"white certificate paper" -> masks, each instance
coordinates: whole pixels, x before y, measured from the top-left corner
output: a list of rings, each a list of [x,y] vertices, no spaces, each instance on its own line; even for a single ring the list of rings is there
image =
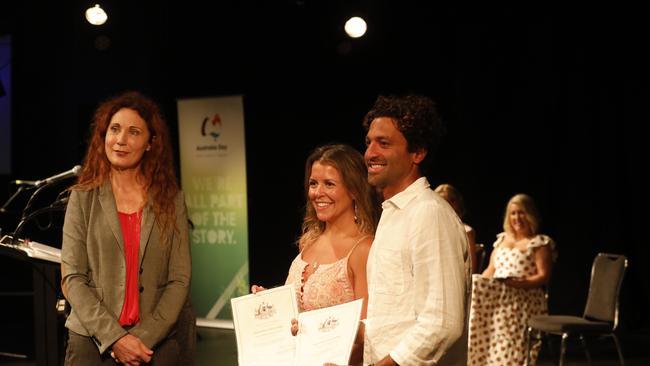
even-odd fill
[[[294,286],[291,284],[231,299],[232,311],[237,343],[239,366],[246,366],[273,365],[284,366],[293,365],[295,350],[296,339],[291,333],[291,319],[298,319],[298,310]]]
[[[298,318],[300,331],[297,336],[296,353],[293,365],[321,365],[326,362],[347,366],[358,329],[362,306],[362,298],[350,302],[329,307],[300,313]]]

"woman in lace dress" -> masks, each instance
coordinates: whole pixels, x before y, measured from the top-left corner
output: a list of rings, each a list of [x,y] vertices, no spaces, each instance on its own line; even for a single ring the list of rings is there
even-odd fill
[[[510,199],[506,207],[503,226],[504,232],[497,235],[488,268],[480,275],[474,275],[472,283],[472,296],[470,312],[468,365],[524,365],[526,358],[526,343],[525,334],[526,322],[530,317],[547,313],[547,304],[544,287],[550,278],[555,244],[552,239],[539,233],[540,216],[531,197],[524,194],[517,194]],[[531,360],[534,365],[539,349],[539,343],[532,346]]]
[[[307,159],[305,169],[305,188],[307,202],[302,227],[302,234],[298,241],[299,253],[292,262],[286,282],[295,284],[299,311],[307,311],[335,305],[358,299],[363,299],[361,319],[365,318],[367,303],[366,265],[368,254],[379,217],[379,202],[377,193],[367,181],[367,168],[363,155],[349,145],[337,144],[321,146],[315,149]],[[349,364],[361,363],[363,339],[357,339]],[[251,289],[253,293],[264,289],[254,285]]]

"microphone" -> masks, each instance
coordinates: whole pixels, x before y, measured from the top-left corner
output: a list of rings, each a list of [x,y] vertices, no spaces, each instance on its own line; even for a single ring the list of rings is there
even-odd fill
[[[69,170],[38,181],[34,182],[34,187],[39,187],[50,184],[69,178],[73,177],[78,176],[81,171],[82,167],[80,165],[76,165],[71,169]]]

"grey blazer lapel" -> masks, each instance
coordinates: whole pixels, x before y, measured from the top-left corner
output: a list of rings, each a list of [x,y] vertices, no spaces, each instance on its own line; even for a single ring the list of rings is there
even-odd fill
[[[115,201],[110,183],[108,180],[99,188],[99,202],[104,214],[107,223],[114,235],[120,248],[122,253],[124,252],[124,246],[122,234]]]
[[[153,229],[155,219],[155,215],[150,200],[143,209],[141,227],[141,233],[139,249],[139,263],[141,266],[144,255],[146,247]]]

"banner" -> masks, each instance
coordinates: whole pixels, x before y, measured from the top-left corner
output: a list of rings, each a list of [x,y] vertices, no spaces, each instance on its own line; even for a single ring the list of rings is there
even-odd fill
[[[184,192],[190,220],[194,226],[189,229],[192,254],[192,302],[201,325],[209,325],[232,327],[232,313],[229,299],[249,293],[247,205],[245,145],[243,103],[241,96],[182,99],[177,101],[178,111],[181,185]]]

